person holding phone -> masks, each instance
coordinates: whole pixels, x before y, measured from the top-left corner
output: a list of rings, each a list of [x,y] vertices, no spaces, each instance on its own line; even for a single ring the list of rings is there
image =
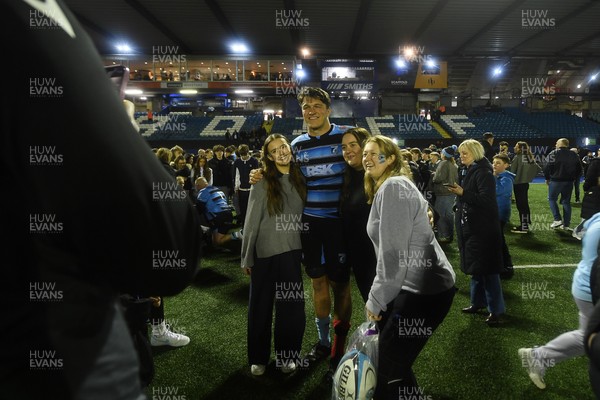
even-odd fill
[[[477,140],[467,139],[460,144],[458,148],[462,164],[459,174],[459,183],[447,188],[453,193],[457,195],[455,220],[462,272],[471,276],[470,292],[471,291],[470,306],[463,308],[462,312],[470,314],[478,314],[479,310],[488,307],[489,314],[485,321],[490,326],[497,326],[501,321],[500,317],[505,311],[505,306],[499,273],[503,271],[502,241],[498,209],[496,198],[496,184],[491,163],[485,157],[484,148]]]

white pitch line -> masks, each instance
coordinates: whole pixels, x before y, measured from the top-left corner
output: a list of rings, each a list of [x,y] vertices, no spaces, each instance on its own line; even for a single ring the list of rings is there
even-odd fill
[[[575,267],[578,265],[576,264],[542,264],[538,265],[528,265],[514,266],[515,269],[534,268],[552,268],[571,267]]]

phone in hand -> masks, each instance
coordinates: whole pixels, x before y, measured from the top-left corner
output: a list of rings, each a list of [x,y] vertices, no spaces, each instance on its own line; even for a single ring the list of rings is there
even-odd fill
[[[127,88],[127,84],[129,80],[129,69],[123,65],[112,65],[110,66],[106,66],[104,67],[107,74],[117,91],[121,99],[125,99],[125,89]]]

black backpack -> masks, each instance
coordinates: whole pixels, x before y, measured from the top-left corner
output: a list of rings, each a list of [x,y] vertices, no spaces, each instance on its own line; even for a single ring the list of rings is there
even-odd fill
[[[140,380],[143,388],[148,387],[154,378],[155,372],[152,350],[150,343],[148,332],[148,321],[150,317],[150,312],[152,304],[152,299],[146,298],[137,298],[127,294],[119,296],[124,310],[124,316],[130,332],[136,352],[139,358],[140,376]]]

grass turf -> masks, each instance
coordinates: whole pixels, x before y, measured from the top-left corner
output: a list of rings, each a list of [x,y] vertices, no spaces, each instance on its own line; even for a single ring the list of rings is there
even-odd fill
[[[448,316],[432,337],[416,362],[414,370],[422,392],[411,398],[432,400],[457,399],[594,399],[588,376],[588,359],[584,356],[565,361],[548,370],[545,379],[548,387],[544,390],[537,389],[529,379],[517,355],[517,348],[543,344],[562,333],[576,328],[578,323],[577,310],[570,291],[574,267],[517,269],[512,281],[502,281],[507,310],[505,322],[500,328],[490,328],[484,322],[485,315],[465,315],[459,310],[469,304],[469,277],[460,272],[458,251],[455,242],[443,246],[456,272],[458,292]],[[326,361],[309,369],[301,369],[290,376],[282,375],[271,363],[262,377],[251,376],[247,363],[246,331],[249,278],[242,274],[239,265],[239,245],[205,254],[195,282],[178,295],[165,299],[166,322],[177,332],[191,336],[190,344],[181,348],[154,348],[156,373],[153,383],[146,391],[150,399],[177,399],[182,400],[211,399],[225,400],[236,399],[330,399],[331,387],[323,379],[327,366]],[[505,233],[514,265],[561,264],[577,264],[581,255],[581,243],[565,232],[548,228],[553,219],[546,200],[547,188],[544,184],[530,185],[530,204],[532,212],[533,232],[528,235]],[[307,324],[303,344],[304,355],[317,339],[309,280],[305,278]],[[352,329],[364,321],[364,304],[352,280],[353,316]],[[580,221],[578,205],[573,203],[572,228]],[[513,202],[512,223],[517,226],[518,214]]]

